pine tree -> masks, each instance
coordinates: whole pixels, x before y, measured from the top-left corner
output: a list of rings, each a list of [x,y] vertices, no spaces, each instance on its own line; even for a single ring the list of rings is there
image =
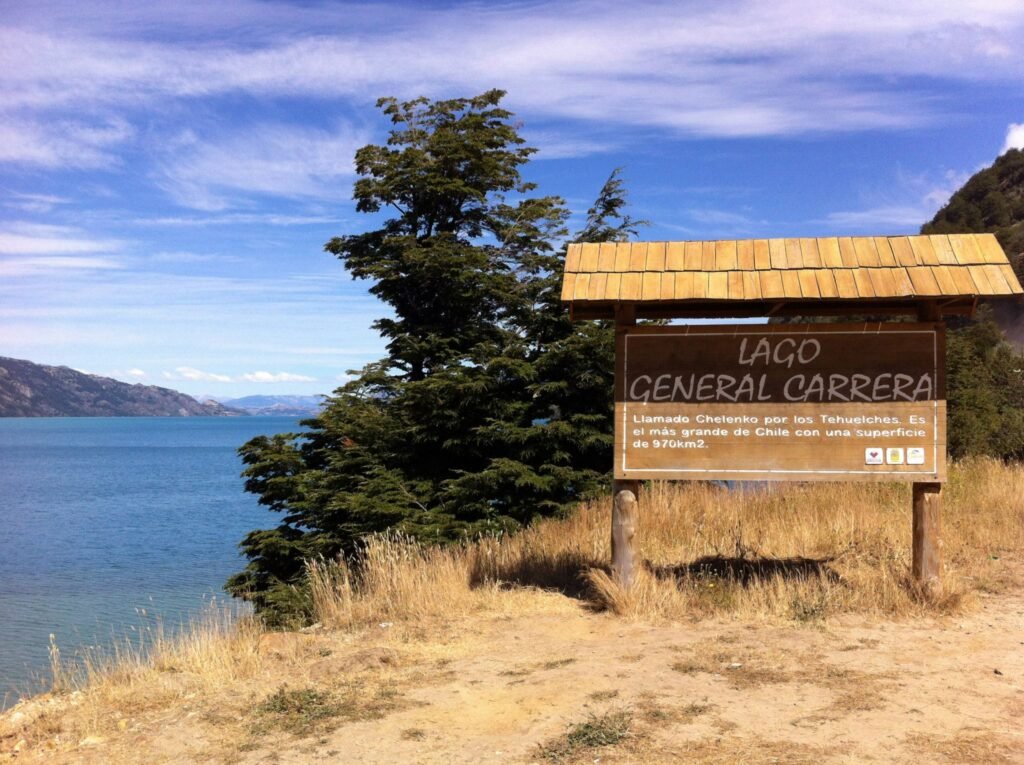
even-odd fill
[[[533,150],[524,146],[508,111],[500,107],[502,91],[493,90],[474,98],[439,101],[382,99],[378,105],[393,123],[387,146],[367,146],[357,151],[356,209],[367,213],[394,212],[376,230],[332,239],[326,246],[355,278],[372,281],[370,291],[392,308],[393,316],[374,323],[387,342],[387,356],[363,369],[356,379],[334,392],[321,416],[306,422],[307,432],[256,438],[241,447],[247,489],[282,517],[277,529],[253,531],[241,543],[250,564],[227,583],[230,593],[249,599],[271,622],[289,618],[304,608],[302,577],[306,558],[353,553],[367,534],[392,529],[423,541],[445,543],[482,533],[517,530],[539,517],[563,513],[581,498],[605,486],[611,462],[613,335],[607,324],[571,324],[559,300],[568,213],[559,197],[532,195],[536,188],[519,174]],[[627,199],[617,170],[603,187],[580,235],[588,241],[623,240],[640,224],[622,213]]]

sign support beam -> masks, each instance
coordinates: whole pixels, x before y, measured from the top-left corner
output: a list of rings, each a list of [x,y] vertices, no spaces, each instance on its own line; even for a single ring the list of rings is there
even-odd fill
[[[941,592],[941,536],[942,483],[915,482],[913,486],[912,501],[912,577],[926,595],[935,596]],[[941,312],[937,301],[929,301],[920,305],[919,316],[920,321],[941,321]]]
[[[625,590],[631,588],[634,581],[637,558],[634,540],[638,517],[639,481],[627,480],[614,480],[613,485],[612,520],[611,527],[612,579]],[[636,324],[636,306],[630,303],[622,303],[615,306],[616,345],[618,349],[627,330]],[[621,367],[616,364],[616,391],[624,384]]]

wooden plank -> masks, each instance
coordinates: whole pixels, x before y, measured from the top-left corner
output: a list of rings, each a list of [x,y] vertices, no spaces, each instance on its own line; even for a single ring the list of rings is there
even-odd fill
[[[918,585],[928,596],[935,597],[941,593],[941,518],[942,504],[941,483],[922,483],[914,482],[912,496],[913,521],[912,526],[912,574]]]
[[[834,298],[838,297],[838,290],[831,269],[822,268],[814,270],[814,275],[817,282],[818,290],[821,298]]]
[[[740,300],[744,299],[744,293],[742,272],[736,270],[728,271],[728,285],[727,289],[729,299],[734,300]]]
[[[613,242],[600,243],[596,271],[606,273],[614,270],[615,256],[617,248],[617,244]]]
[[[648,246],[646,262],[646,270],[659,272],[665,269],[666,250],[664,242],[650,242]]]
[[[887,268],[871,268],[867,270],[876,297],[882,298],[893,297],[896,293],[896,286],[895,281]]]
[[[666,263],[665,266],[666,270],[675,271],[682,271],[685,267],[685,247],[683,242],[672,242],[667,245]]]
[[[916,295],[936,296],[943,294],[938,283],[932,273],[931,268],[923,267],[915,267],[906,269],[913,285]]]
[[[942,265],[939,261],[930,237],[926,236],[912,236],[908,238],[915,256],[916,265]]]
[[[728,277],[727,272],[719,271],[711,271],[708,276],[708,299],[721,300],[728,299]]]
[[[800,240],[797,238],[787,238],[784,240],[786,255],[786,267],[790,269],[799,269],[803,267],[803,259],[800,247]]]
[[[631,254],[631,247],[630,243],[618,243],[615,252],[615,260],[613,266],[615,272],[622,273],[630,270]]]
[[[709,272],[715,270],[715,242],[712,241],[702,242],[702,254],[701,269]]]
[[[660,300],[672,300],[675,296],[675,274],[668,272],[663,272],[661,275],[661,283],[659,297]]]
[[[888,267],[893,267],[899,265],[890,245],[889,238],[882,236],[880,237],[874,237],[873,240],[879,259],[880,265]]]
[[[792,270],[788,269],[780,272],[782,276],[784,297],[797,299],[802,297],[802,293],[800,279],[797,270]]]
[[[592,301],[605,300],[605,289],[607,285],[607,273],[603,272],[599,272],[591,275],[590,282],[587,294],[587,299]]]
[[[684,265],[686,270],[695,271],[701,270],[702,262],[702,243],[694,241],[685,242],[684,255]]]
[[[569,244],[567,251],[565,267],[564,269],[566,273],[578,272],[581,254],[582,244],[579,243]]]
[[[574,273],[564,273],[561,296],[561,300],[565,302],[573,300],[575,286],[576,274]]]
[[[660,285],[662,273],[658,272],[643,272],[642,277],[641,300],[646,301],[658,300],[660,296]]]
[[[587,273],[578,273],[576,279],[573,300],[576,301],[581,301],[586,300],[589,289],[591,274]]]
[[[813,238],[800,238],[800,247],[803,265],[804,268],[820,268],[822,265],[822,261],[818,251],[817,240]]]
[[[822,237],[817,240],[818,251],[823,265],[828,268],[842,268],[844,265],[840,251],[838,238],[834,237]]]
[[[709,294],[709,272],[703,271],[697,271],[692,273],[694,277],[693,288],[693,297],[696,299],[706,299]]]
[[[989,295],[994,294],[993,290],[993,286],[990,282],[988,276],[983,267],[979,265],[973,265],[967,267],[972,279],[980,290],[978,295]]]
[[[755,269],[755,263],[753,245],[753,240],[743,240],[736,242],[737,268],[743,271],[751,271]]]
[[[957,258],[957,262],[961,264],[981,264],[985,263],[985,258],[982,254],[973,235],[966,234],[962,235],[958,234],[949,234],[948,239]]]
[[[985,271],[987,276],[995,294],[1005,295],[1012,294],[1013,290],[1007,280],[1004,276],[999,266],[993,265],[985,265],[980,267]]]
[[[737,265],[737,257],[736,242],[733,240],[723,240],[715,242],[715,269],[721,271],[731,271],[736,269]]]
[[[1024,289],[1012,267],[1007,263],[996,266],[1000,271],[1010,288],[1012,294],[1020,294],[1024,293]]]
[[[984,262],[991,264],[1003,264],[1008,262],[1007,257],[1001,246],[995,236],[991,234],[983,234],[976,237],[976,243],[981,251]]]
[[[762,298],[760,283],[757,272],[752,270],[742,272],[743,278],[743,292],[746,300],[758,300]]]
[[[942,294],[952,296],[959,294],[959,289],[950,271],[955,267],[945,266],[933,266],[930,270],[937,283]]]
[[[674,274],[674,283],[673,288],[674,294],[674,298],[678,300],[685,300],[694,298],[694,273],[689,271],[679,271]]]
[[[647,243],[633,242],[631,246],[630,254],[629,271],[638,272],[644,272],[646,265],[647,247]]]
[[[821,297],[815,276],[814,270],[804,268],[798,271],[799,280],[800,284],[802,297],[807,298],[816,298]]]
[[[875,267],[880,266],[880,262],[878,253],[875,247],[873,239],[869,237],[853,237],[853,244],[857,258],[857,262],[860,267]]]
[[[906,268],[899,267],[892,269],[892,275],[894,279],[895,287],[895,295],[900,296],[913,296],[915,293],[915,289]]]
[[[906,267],[911,267],[917,265],[913,250],[907,237],[901,236],[899,237],[890,237],[889,242],[897,263],[901,266]]]
[[[929,239],[935,253],[938,263],[944,265],[958,265],[958,256],[954,251],[948,236],[934,235],[929,237]]]
[[[758,239],[753,242],[755,267],[758,270],[766,270],[772,267],[771,262],[768,240],[764,239]]]
[[[581,255],[580,272],[585,273],[592,273],[597,270],[599,255],[599,245],[595,244],[584,244]]]
[[[768,239],[770,262],[772,269],[784,269],[788,267],[784,239]]]
[[[835,280],[839,297],[844,298],[856,298],[860,296],[852,270],[844,268],[837,268],[831,272]]]
[[[875,297],[875,291],[869,276],[870,270],[857,268],[850,270],[853,276],[856,284],[860,298],[871,298]]]
[[[852,237],[839,237],[840,254],[844,268],[855,268],[859,267],[858,260],[854,246]]]
[[[638,301],[641,297],[641,273],[631,271],[621,274],[620,296],[619,301]]]
[[[957,266],[949,266],[947,271],[953,279],[956,286],[956,292],[953,294],[966,295],[978,295],[978,289],[970,275],[967,267]]]
[[[776,270],[767,270],[759,273],[759,278],[761,295],[765,299],[785,298],[785,293],[781,272]]]
[[[620,295],[622,274],[615,272],[607,274],[607,281],[605,289],[605,299],[608,300],[617,301]]]

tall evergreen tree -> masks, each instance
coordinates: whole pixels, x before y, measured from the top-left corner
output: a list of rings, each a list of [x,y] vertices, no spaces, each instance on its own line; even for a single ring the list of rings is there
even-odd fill
[[[369,145],[357,151],[355,197],[360,212],[394,214],[373,231],[334,238],[326,246],[354,277],[371,281],[370,291],[391,307],[393,315],[374,324],[387,340],[387,357],[366,367],[356,379],[336,391],[321,415],[306,422],[307,432],[256,438],[241,447],[247,489],[282,517],[277,529],[253,531],[241,543],[250,564],[227,583],[230,592],[249,599],[271,620],[283,618],[295,608],[306,558],[353,552],[366,534],[391,528],[425,541],[444,542],[487,531],[516,529],[541,516],[557,514],[605,484],[611,459],[613,335],[606,324],[571,325],[559,300],[568,214],[560,198],[532,195],[536,188],[519,174],[533,150],[525,146],[501,100],[504,92],[493,90],[474,98],[438,101],[382,99],[378,104],[393,124],[386,146]],[[604,186],[580,234],[588,241],[625,240],[639,224],[624,214],[625,193],[617,170]]]

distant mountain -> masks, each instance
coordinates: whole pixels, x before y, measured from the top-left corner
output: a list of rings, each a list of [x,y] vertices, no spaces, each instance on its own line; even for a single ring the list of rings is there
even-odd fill
[[[220,403],[235,409],[240,409],[252,415],[311,416],[318,414],[324,406],[325,395],[252,395],[234,399],[220,399]]]
[[[1024,152],[1012,148],[997,159],[991,166],[976,173],[952,196],[947,204],[920,231],[924,234],[965,233],[993,232],[1009,257],[1018,278],[1024,282]],[[991,304],[994,317],[1010,341],[1024,349],[1024,302],[1009,300],[993,300]]]
[[[166,388],[140,384],[129,384],[110,378],[83,373],[64,366],[50,366],[0,356],[0,417],[151,416],[244,416],[246,412],[226,407],[216,402],[201,403],[188,395]]]

